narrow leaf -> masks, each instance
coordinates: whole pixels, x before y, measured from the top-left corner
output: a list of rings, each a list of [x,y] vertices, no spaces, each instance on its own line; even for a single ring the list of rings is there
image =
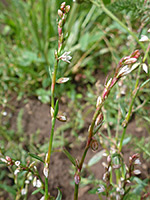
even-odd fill
[[[106,151],[104,150],[101,151],[97,153],[89,160],[88,165],[89,166],[91,166],[97,163],[102,159],[103,155],[103,153]]]
[[[44,195],[44,190],[40,188],[36,189],[36,190],[32,192],[32,195],[37,194],[39,192]]]
[[[64,147],[63,152],[68,158],[75,167],[76,165],[75,158],[73,157],[72,156]]]
[[[28,153],[30,156],[44,163],[43,159],[40,157],[34,154],[30,153]]]
[[[56,118],[57,114],[58,114],[59,104],[58,105],[59,101],[57,99],[55,106],[54,114],[54,118]]]
[[[0,188],[8,192],[9,193],[10,193],[15,196],[16,194],[16,190],[12,188],[12,187],[5,184],[0,184]]]
[[[62,198],[62,194],[60,190],[58,188],[58,194],[56,200],[61,200]]]

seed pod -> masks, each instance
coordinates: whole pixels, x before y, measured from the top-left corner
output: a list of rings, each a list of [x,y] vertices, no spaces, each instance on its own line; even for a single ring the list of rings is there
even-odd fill
[[[91,144],[90,142],[90,146],[93,151],[97,151],[98,149],[98,145],[99,147],[97,140],[96,139],[92,139]]]
[[[60,115],[61,116],[57,116],[57,119],[62,122],[66,122],[67,120],[66,116]]]

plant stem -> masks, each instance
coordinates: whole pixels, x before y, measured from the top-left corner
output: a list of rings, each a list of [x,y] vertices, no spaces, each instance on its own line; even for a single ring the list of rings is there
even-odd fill
[[[130,119],[130,117],[132,113],[132,109],[134,102],[139,90],[139,87],[138,86],[140,77],[141,67],[139,67],[138,71],[137,80],[136,78],[135,88],[133,92],[134,94],[130,104],[128,113],[126,118],[125,121],[123,132],[121,138],[119,149],[120,153],[121,152],[124,138],[126,133],[126,129],[129,121]]]
[[[76,184],[75,182],[75,187],[74,196],[74,200],[78,200],[78,194],[79,184]]]
[[[53,141],[54,131],[56,119],[56,117],[52,117],[52,124],[50,137],[49,142],[48,152],[47,161],[46,161],[48,165],[49,168],[50,163],[50,159],[52,151],[52,147]],[[54,72],[52,78],[51,93],[51,106],[54,110],[54,94],[56,81],[56,77],[58,65],[58,60],[55,61]],[[45,181],[45,200],[48,200],[48,179],[46,176]]]

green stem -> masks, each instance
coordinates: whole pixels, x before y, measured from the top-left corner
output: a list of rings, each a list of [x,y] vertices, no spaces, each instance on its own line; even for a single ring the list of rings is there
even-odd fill
[[[130,117],[132,113],[132,109],[134,102],[139,90],[139,87],[138,86],[140,77],[141,67],[139,67],[138,71],[137,80],[136,78],[135,88],[133,92],[135,92],[135,93],[132,99],[130,104],[128,113],[126,118],[125,121],[123,132],[121,138],[119,149],[120,153],[121,152],[124,138],[126,133],[126,129],[129,121],[130,119]]]
[[[48,200],[48,178],[45,177],[45,200]]]
[[[78,192],[79,186],[80,185],[76,184],[75,185],[74,198],[74,200],[78,200]]]

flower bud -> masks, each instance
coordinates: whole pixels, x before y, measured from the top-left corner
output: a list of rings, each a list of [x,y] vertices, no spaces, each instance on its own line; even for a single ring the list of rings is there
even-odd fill
[[[142,173],[141,172],[140,170],[134,170],[133,173],[134,175],[138,175]]]
[[[123,63],[127,65],[133,64],[138,60],[135,58],[130,58],[128,59]]]
[[[149,40],[149,39],[146,35],[142,35],[140,40],[138,41],[143,42],[148,42]]]
[[[70,10],[70,5],[67,5],[65,9],[65,11],[67,14]]]
[[[137,59],[139,58],[140,54],[139,50],[135,50],[131,55],[130,57],[133,57]]]
[[[63,2],[61,5],[60,9],[63,11],[65,10],[66,2]]]
[[[43,170],[43,173],[46,178],[48,178],[49,171],[48,166],[49,165],[46,165]]]
[[[63,13],[59,8],[58,11],[58,15],[61,19],[63,15]]]
[[[96,107],[98,107],[102,102],[101,96],[100,95],[97,99]]]
[[[103,179],[106,183],[108,181],[110,177],[110,173],[108,172],[106,172],[105,174],[104,172]]]
[[[74,180],[77,185],[79,184],[81,179],[79,173],[77,172],[74,177]]]
[[[12,160],[9,156],[6,156],[6,160],[9,162],[13,161]]]
[[[69,79],[68,77],[63,77],[59,78],[56,82],[57,83],[59,83],[59,84],[67,82]]]

